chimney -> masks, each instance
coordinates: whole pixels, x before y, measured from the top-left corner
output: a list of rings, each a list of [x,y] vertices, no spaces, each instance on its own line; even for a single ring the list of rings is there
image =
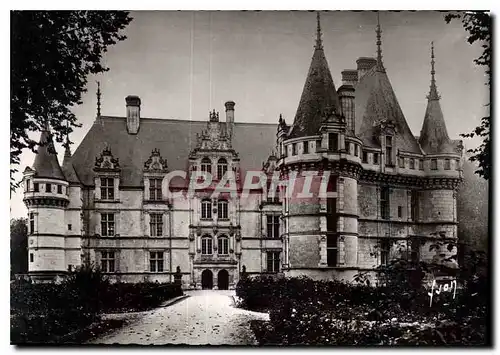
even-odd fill
[[[140,109],[141,101],[139,97],[134,95],[130,95],[125,98],[126,104],[127,129],[129,134],[137,134],[139,129],[140,121]]]
[[[354,87],[356,86],[358,79],[358,71],[354,69],[346,69],[341,72],[342,78],[342,85],[350,85]]]
[[[358,75],[358,81],[361,80],[362,76],[373,67],[377,64],[377,60],[375,58],[371,57],[361,57],[356,60]]]
[[[233,135],[234,121],[234,110],[235,102],[231,101],[227,101],[225,104],[226,110],[226,125],[228,132],[227,132],[231,140]]]

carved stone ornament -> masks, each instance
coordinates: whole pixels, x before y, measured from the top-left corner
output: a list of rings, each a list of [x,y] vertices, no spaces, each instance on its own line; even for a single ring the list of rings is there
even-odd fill
[[[213,226],[213,234],[216,235],[218,231],[217,226]]]
[[[229,227],[229,235],[232,236],[234,235],[234,230],[235,230],[233,225],[231,221]]]
[[[144,169],[145,171],[154,172],[166,173],[168,171],[167,168],[167,161],[161,157],[160,151],[159,150],[155,148],[152,152],[149,158],[144,164]]]
[[[94,169],[99,170],[103,170],[114,171],[120,168],[118,158],[114,158],[109,148],[107,147],[106,146],[100,156],[101,157],[96,157],[95,165]]]
[[[235,237],[236,241],[240,241],[241,240],[241,236],[240,232],[237,232]]]
[[[194,241],[195,238],[193,233],[190,233],[189,235],[189,239],[190,241]]]
[[[202,230],[201,226],[197,226],[196,232],[198,236],[201,236],[202,232]]]

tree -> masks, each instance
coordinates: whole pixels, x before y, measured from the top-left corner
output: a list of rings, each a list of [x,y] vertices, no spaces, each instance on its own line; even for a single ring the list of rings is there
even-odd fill
[[[57,142],[62,143],[73,129],[80,126],[70,107],[81,103],[81,96],[86,90],[87,76],[104,72],[110,70],[101,63],[102,54],[106,52],[108,47],[127,38],[121,32],[132,20],[128,12],[120,11],[11,11],[11,137],[10,163],[11,167],[11,192],[20,185],[14,179],[13,174],[18,171],[16,167],[19,163],[22,151],[27,148],[35,152],[39,143],[29,137],[29,132],[40,132],[45,125],[49,124]]]
[[[467,40],[471,44],[479,40],[482,44],[483,51],[480,57],[476,58],[474,61],[477,65],[486,66],[486,73],[488,78],[486,84],[490,86],[491,60],[491,18],[489,13],[485,12],[466,12],[462,13],[453,13],[445,15],[445,20],[448,24],[454,18],[458,18],[462,20],[463,27],[470,35]],[[490,130],[490,115],[481,118],[481,124],[475,128],[472,132],[460,135],[466,138],[471,138],[477,136],[482,138],[482,142],[479,147],[467,150],[472,156],[468,159],[474,162],[478,162],[479,168],[476,173],[487,180],[490,178],[491,170],[491,153]]]
[[[21,218],[17,219],[11,219],[10,246],[11,250],[10,252],[11,266],[11,279],[13,279],[15,274],[23,273],[27,273],[28,269],[28,251],[27,222],[25,218]]]

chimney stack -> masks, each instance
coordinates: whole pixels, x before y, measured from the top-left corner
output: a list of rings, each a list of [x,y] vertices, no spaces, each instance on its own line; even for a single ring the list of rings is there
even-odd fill
[[[368,71],[377,64],[377,60],[375,58],[371,57],[361,57],[356,60],[358,75],[358,81],[361,80],[362,76],[366,74],[367,70]]]
[[[226,125],[230,139],[232,139],[233,134],[234,122],[234,110],[235,102],[231,101],[227,101],[225,104],[226,110]]]
[[[358,79],[358,71],[354,69],[347,69],[341,72],[342,78],[342,85],[350,85],[354,87],[356,86]]]
[[[126,104],[127,130],[129,134],[137,134],[139,129],[140,123],[140,111],[141,101],[139,97],[134,95],[130,95],[125,98]]]

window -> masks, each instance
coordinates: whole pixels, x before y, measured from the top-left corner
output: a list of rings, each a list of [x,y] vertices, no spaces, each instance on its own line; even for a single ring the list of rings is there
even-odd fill
[[[336,192],[337,190],[337,185],[338,177],[335,175],[330,175],[329,178],[327,186],[327,192]]]
[[[101,216],[101,232],[102,236],[114,236],[115,232],[115,225],[114,214],[110,213],[102,213]]]
[[[357,158],[359,154],[359,147],[356,143],[354,146],[354,154]]]
[[[378,157],[378,153],[373,153],[373,164],[379,164]]]
[[[30,262],[34,262],[34,254],[32,253],[30,253]]]
[[[57,192],[58,194],[62,194],[62,185],[57,185]]]
[[[29,221],[30,225],[29,230],[30,234],[34,234],[35,232],[35,217],[33,212],[30,212],[29,217]]]
[[[267,237],[270,238],[279,238],[280,236],[280,219],[278,215],[268,215],[266,216],[267,220]]]
[[[445,164],[444,169],[446,170],[450,170],[451,168],[451,164],[450,159],[445,159]]]
[[[437,170],[437,159],[432,159],[431,162],[431,170]]]
[[[218,219],[228,219],[228,202],[224,200],[219,200],[217,205],[218,215]]]
[[[402,218],[402,206],[398,206],[398,218]]]
[[[280,264],[280,252],[267,252],[267,272],[274,273],[275,273],[279,272]]]
[[[387,166],[391,166],[393,165],[392,158],[392,137],[390,136],[386,136],[386,164]]]
[[[415,169],[415,159],[413,158],[410,159],[410,163],[409,166],[410,164],[410,169]]]
[[[280,192],[278,187],[273,197],[270,190],[267,197],[267,202],[270,203],[275,202],[273,203],[278,203],[280,202],[279,197]]]
[[[327,201],[327,266],[337,266],[337,253],[338,249],[337,236],[337,221],[336,198],[328,198]]]
[[[416,190],[412,190],[411,193],[411,198],[410,202],[411,208],[411,217],[412,221],[416,221],[418,218],[419,202],[418,195],[418,191]]]
[[[103,272],[114,272],[115,270],[115,253],[111,251],[102,251],[101,254],[101,268]]]
[[[368,163],[368,153],[365,151],[363,151],[362,154],[362,163]]]
[[[411,261],[415,263],[418,263],[420,260],[420,240],[417,238],[413,238],[410,240],[411,244]]]
[[[419,159],[419,170],[424,170],[424,161],[421,159]]]
[[[383,239],[381,240],[380,241],[380,253],[381,265],[386,265],[389,263],[390,245],[390,241],[387,239]]]
[[[208,235],[205,235],[207,236],[202,237],[202,254],[205,255],[211,255],[213,254],[212,245],[212,237]]]
[[[151,213],[150,216],[150,236],[154,237],[158,237],[163,235],[163,214],[159,213]]]
[[[350,142],[345,142],[345,149],[348,155],[349,153],[350,155]]]
[[[72,224],[68,224],[68,230],[72,230]]]
[[[207,157],[206,157],[202,159],[201,164],[201,171],[204,172],[211,174],[211,169],[212,165],[211,160]]]
[[[28,179],[27,178],[25,185],[25,191],[30,191],[30,181],[32,180]]]
[[[34,183],[34,192],[39,192],[39,183]]]
[[[297,155],[297,145],[298,144],[294,143],[292,145],[292,156],[295,155]]]
[[[149,179],[149,185],[150,183],[149,190],[149,200],[153,201],[157,201],[162,199],[162,186],[161,188],[162,180],[160,179]]]
[[[309,152],[309,142],[305,141],[307,142],[303,142],[303,154],[308,154]]]
[[[316,141],[316,152],[318,152],[321,148],[322,141],[323,140],[319,139],[317,140]]]
[[[150,272],[163,272],[164,270],[164,253],[160,251],[152,251],[154,252],[150,252]]]
[[[51,185],[50,183],[46,183],[46,188],[45,192],[47,193],[51,193],[52,191]]]
[[[381,190],[380,200],[381,212],[381,218],[384,219],[389,219],[390,217],[390,213],[389,192],[389,188],[387,187],[382,187]]]
[[[101,199],[106,200],[113,200],[114,198],[114,179],[112,178],[101,178]]]
[[[329,150],[333,152],[337,152],[338,150],[338,134],[336,133],[329,133],[328,136],[328,142]]]
[[[459,170],[460,168],[460,163],[459,159],[456,159],[455,162],[455,170]]]
[[[217,250],[219,255],[228,255],[229,253],[229,240],[227,236],[223,235],[219,237],[218,238],[218,250]]]
[[[212,209],[211,205],[212,205],[210,200],[203,200],[201,204],[201,218],[204,219],[211,219],[212,217]]]
[[[228,167],[227,161],[223,158],[220,158],[217,164],[217,176],[220,181],[223,178],[227,171]]]
[[[405,159],[404,157],[400,157],[399,160],[399,167],[401,168],[405,168]]]

